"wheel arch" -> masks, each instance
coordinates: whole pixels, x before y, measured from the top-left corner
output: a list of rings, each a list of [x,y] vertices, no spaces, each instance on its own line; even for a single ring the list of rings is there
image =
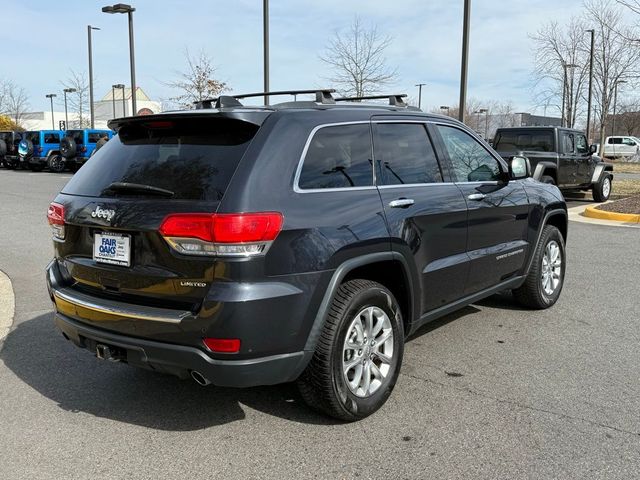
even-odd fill
[[[556,227],[560,231],[566,245],[568,233],[568,215],[565,209],[556,208],[546,212],[541,222],[536,235],[535,243],[532,244],[531,252],[529,256],[527,267],[524,273],[524,279],[527,276],[531,268],[535,252],[543,232],[545,226],[550,225]]]
[[[375,281],[383,285],[393,293],[401,307],[405,332],[408,333],[416,311],[414,291],[415,287],[407,261],[400,253],[389,251],[364,255],[350,259],[342,263],[334,272],[318,309],[304,348],[305,351],[314,351],[325,321],[326,314],[340,285],[345,281],[357,278]]]
[[[543,176],[546,175],[551,176],[558,185],[557,172],[557,166],[555,163],[547,161],[542,161],[537,163],[532,176],[535,180],[540,181]]]

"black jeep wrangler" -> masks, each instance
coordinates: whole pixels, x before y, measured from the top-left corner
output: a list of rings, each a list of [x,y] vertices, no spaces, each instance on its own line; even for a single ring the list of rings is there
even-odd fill
[[[20,132],[14,131],[0,131],[0,167],[11,168],[15,168],[17,163],[18,145],[22,137]]]
[[[47,284],[55,309],[55,322],[66,338],[101,358],[189,378],[201,384],[242,387],[297,381],[303,398],[315,408],[343,420],[355,420],[371,414],[384,404],[399,377],[405,339],[425,323],[500,291],[512,290],[517,300],[535,310],[555,304],[562,289],[566,266],[567,210],[558,188],[531,179],[527,159],[518,156],[507,163],[464,125],[448,117],[424,113],[405,105],[401,96],[389,96],[389,105],[337,102],[326,89],[315,93],[315,101],[298,101],[262,107],[245,107],[238,101],[249,94],[203,102],[201,109],[111,120],[109,126],[119,133],[68,182],[48,209],[56,258],[47,267]]]
[[[556,185],[565,192],[591,190],[595,202],[607,201],[612,191],[613,165],[605,162],[595,154],[597,145],[588,145],[585,133],[579,130],[557,127],[516,127],[497,129],[492,147],[506,160],[516,155],[526,156],[534,169],[533,178],[542,182]]]

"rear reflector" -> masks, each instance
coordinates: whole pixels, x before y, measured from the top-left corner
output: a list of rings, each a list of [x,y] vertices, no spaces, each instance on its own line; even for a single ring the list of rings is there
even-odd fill
[[[50,224],[54,238],[63,240],[65,237],[65,223],[64,219],[65,215],[65,210],[63,205],[53,202],[49,206],[47,214],[48,223]]]
[[[221,214],[171,214],[166,217],[160,227],[159,231],[172,247],[181,253],[193,255],[248,256],[263,254],[281,230],[283,222],[282,214],[275,212],[261,212],[255,213]]]
[[[240,339],[228,339],[208,338],[204,338],[203,342],[206,347],[213,352],[220,353],[238,353],[240,349]]]

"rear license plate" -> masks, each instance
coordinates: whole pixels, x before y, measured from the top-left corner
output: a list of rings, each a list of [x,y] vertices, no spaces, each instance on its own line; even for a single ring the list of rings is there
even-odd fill
[[[127,235],[104,232],[94,234],[93,259],[97,262],[130,267],[131,236]]]

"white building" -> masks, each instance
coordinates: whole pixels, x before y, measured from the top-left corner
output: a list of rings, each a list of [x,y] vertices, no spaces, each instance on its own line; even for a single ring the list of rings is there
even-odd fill
[[[131,115],[132,107],[131,88],[124,88],[124,103],[121,89],[109,90],[102,100],[94,101],[94,124],[96,129],[106,129],[108,120]],[[21,126],[28,130],[38,130],[61,129],[60,122],[65,120],[65,111],[56,111],[52,112],[48,111],[25,113],[22,117]],[[150,99],[141,88],[137,87],[136,99],[137,103],[137,113],[141,115],[157,113],[161,112],[161,104]],[[73,128],[79,119],[77,113],[68,111],[69,128]],[[86,121],[88,120],[89,112],[85,111],[84,116]]]
[[[108,121],[113,118],[119,118],[125,116],[130,116],[132,111],[132,97],[130,88],[124,88],[124,101],[123,98],[123,89],[112,89],[99,101],[94,102],[94,121],[96,128],[106,128]],[[141,115],[159,113],[161,110],[161,103],[151,100],[141,88],[138,86],[136,90],[137,114]]]
[[[45,111],[43,112],[29,112],[23,114],[20,122],[22,127],[29,131],[32,130],[49,130],[53,129],[57,130],[61,129],[60,121],[65,121],[65,111],[53,111],[53,122],[52,119],[52,111]],[[69,122],[71,125],[78,120],[78,114],[69,112],[68,115]]]

